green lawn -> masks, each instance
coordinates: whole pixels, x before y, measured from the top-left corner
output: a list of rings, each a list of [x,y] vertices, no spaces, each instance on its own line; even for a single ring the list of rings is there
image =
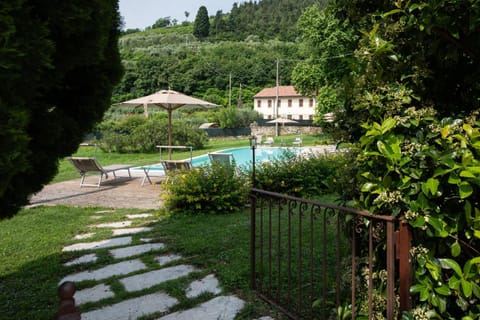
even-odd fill
[[[105,214],[103,219],[92,220],[92,216],[102,208],[75,208],[58,206],[56,207],[40,207],[21,211],[18,215],[8,220],[0,221],[0,233],[2,237],[0,244],[0,319],[52,319],[58,303],[56,293],[58,282],[69,273],[81,271],[82,267],[77,266],[66,269],[62,264],[82,254],[61,251],[62,247],[74,242],[73,236],[77,234],[87,232],[92,221],[100,223],[125,219],[126,214],[141,212],[139,210],[119,209],[112,213]],[[248,302],[247,306],[237,319],[251,319],[267,312],[268,308],[249,291],[249,210],[228,215],[202,215],[169,217],[163,212],[153,213],[161,220],[151,225],[155,228],[149,233],[143,233],[140,237],[149,237],[165,243],[169,251],[179,253],[186,258],[186,262],[195,265],[206,274],[214,272],[219,279],[226,293],[234,293]],[[178,307],[186,307],[188,302],[175,284],[171,282],[154,290],[163,290],[179,299],[181,303]],[[92,241],[109,237],[107,233],[97,232],[97,237],[88,240]],[[100,263],[108,264],[110,257],[104,256]],[[99,307],[96,305],[87,305],[86,308]],[[276,319],[283,319],[276,315]],[[115,279],[111,284],[115,285]]]

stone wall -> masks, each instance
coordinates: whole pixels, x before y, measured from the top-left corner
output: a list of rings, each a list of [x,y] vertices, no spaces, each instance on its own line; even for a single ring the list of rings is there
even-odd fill
[[[322,128],[317,126],[301,126],[289,124],[278,124],[279,135],[299,135],[306,134],[304,135],[313,134],[318,134],[322,133]],[[258,137],[260,135],[265,136],[276,136],[275,131],[277,126],[274,125],[262,126],[255,123],[250,124],[251,134]]]

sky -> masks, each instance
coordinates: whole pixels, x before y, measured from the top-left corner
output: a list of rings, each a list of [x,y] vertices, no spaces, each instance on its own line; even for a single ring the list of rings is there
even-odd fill
[[[199,8],[203,5],[207,8],[209,16],[215,15],[218,10],[222,10],[224,14],[230,12],[233,5],[236,1],[239,5],[242,1],[238,0],[155,0],[119,0],[119,8],[125,25],[124,29],[143,29],[154,24],[160,18],[169,17],[172,19],[177,19],[179,23],[186,20],[185,11],[190,13],[187,21],[194,21]]]

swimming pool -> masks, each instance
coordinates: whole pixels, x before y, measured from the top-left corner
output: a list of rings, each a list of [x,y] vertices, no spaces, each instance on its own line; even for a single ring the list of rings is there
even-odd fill
[[[294,148],[278,147],[257,147],[255,150],[255,159],[256,163],[259,163],[267,161],[271,161],[280,158],[287,150],[296,154],[300,154],[303,148],[299,147]],[[250,147],[244,147],[240,148],[236,148],[219,151],[216,153],[229,153],[233,154],[234,159],[237,166],[251,166],[252,162],[252,151]],[[198,157],[192,158],[192,165],[196,167],[211,163],[208,155],[203,155]]]
[[[255,163],[260,163],[274,160],[279,158],[286,152],[292,152],[295,154],[299,154],[307,152],[311,149],[310,148],[300,147],[257,147],[255,150]],[[250,147],[243,147],[239,148],[235,148],[218,151],[215,153],[232,153],[237,166],[248,167],[252,165],[252,151]],[[192,167],[198,167],[210,164],[210,160],[208,154],[203,155],[192,158]],[[139,170],[143,172],[144,167],[148,168],[149,174],[158,172],[158,174],[163,174],[163,167],[159,164],[153,164],[155,165],[134,168],[131,170]]]

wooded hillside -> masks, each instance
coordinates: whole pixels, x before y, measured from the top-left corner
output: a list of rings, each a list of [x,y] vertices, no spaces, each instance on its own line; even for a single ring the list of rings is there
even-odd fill
[[[252,106],[254,94],[264,87],[275,85],[278,63],[279,80],[282,85],[291,84],[291,72],[301,58],[301,47],[296,26],[297,21],[304,9],[318,1],[310,0],[265,0],[257,2],[252,1],[233,5],[230,13],[210,13],[210,35],[201,41],[193,36],[193,23],[156,28],[153,26],[144,31],[126,34],[118,41],[125,70],[125,74],[113,97],[114,102],[152,93],[158,90],[168,88],[197,96],[225,106],[237,104],[239,99],[244,106]]]

